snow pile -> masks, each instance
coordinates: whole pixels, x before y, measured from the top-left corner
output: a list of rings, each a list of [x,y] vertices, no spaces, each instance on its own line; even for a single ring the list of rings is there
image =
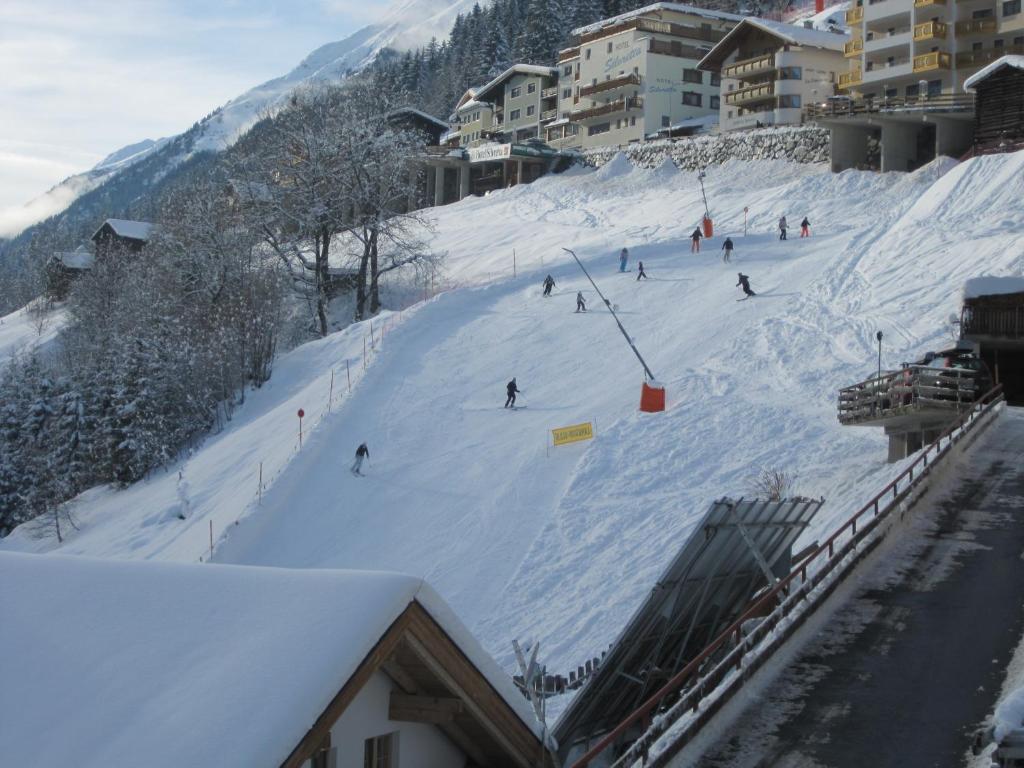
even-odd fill
[[[595,178],[601,182],[610,181],[629,174],[635,169],[633,165],[625,155],[621,151],[616,153],[609,161],[602,165],[595,175]]]
[[[511,638],[535,638],[550,673],[563,673],[607,647],[714,498],[753,495],[752,481],[764,466],[797,474],[797,492],[827,501],[797,547],[821,538],[901,469],[888,463],[882,430],[842,428],[835,417],[836,391],[876,370],[876,330],[884,331],[884,367],[949,346],[948,315],[959,310],[963,281],[980,274],[1012,274],[1024,228],[1018,209],[1024,186],[1024,153],[973,158],[944,174],[877,174],[783,161],[731,161],[709,168],[704,183],[717,234],[691,255],[689,236],[705,209],[696,172],[651,173],[619,157],[609,171],[576,171],[433,210],[433,248],[448,252],[447,270],[463,287],[435,297],[380,341],[380,320],[374,320],[377,350],[364,375],[361,354],[369,322],[297,349],[278,360],[272,381],[250,397],[224,432],[207,440],[185,464],[190,513],[187,521],[163,513],[179,509],[177,466],[123,492],[98,487],[70,507],[79,527],[61,551],[113,557],[194,560],[205,550],[210,520],[215,522],[216,560],[241,564],[400,570],[427,577],[502,664],[512,671]],[[668,393],[669,409],[663,414],[637,413],[643,371],[564,246],[573,249],[591,272]],[[297,408],[321,414],[334,372],[336,404],[296,451]],[[596,427],[594,440],[552,448],[550,429],[589,421]],[[783,213],[796,223],[808,215],[814,237],[779,242],[775,223]],[[0,546],[45,552],[56,542],[32,538],[23,526]],[[365,479],[344,472],[364,439],[372,452]],[[520,411],[504,410],[505,383],[515,375],[522,390]],[[757,297],[737,304],[736,271],[749,275]],[[725,234],[734,240],[733,264],[722,264],[720,248]],[[541,281],[549,272],[557,282],[552,298],[541,298]],[[618,273],[618,251],[627,245],[632,273]],[[260,461],[267,470],[262,501],[255,504]],[[575,314],[575,292],[582,291],[592,311]],[[636,281],[636,260],[642,260],[650,280]]]
[[[4,673],[4,689],[17,695],[0,697],[0,736],[5,764],[43,766],[101,766],[135,764],[172,768],[206,765],[249,767],[281,764],[398,616],[414,599],[426,608],[528,724],[538,730],[528,704],[479,647],[432,589],[419,579],[395,573],[272,569],[129,562],[0,553],[0,582],[20,585],[0,595],[0,653],[10,661]],[[62,738],[42,738],[42,728],[49,722]]]
[[[1024,277],[1016,276],[996,276],[985,275],[971,278],[964,283],[963,298],[975,298],[983,296],[1020,293],[1024,292]]]

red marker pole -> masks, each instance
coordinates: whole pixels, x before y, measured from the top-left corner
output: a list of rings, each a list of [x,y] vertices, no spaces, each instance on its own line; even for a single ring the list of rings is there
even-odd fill
[[[304,416],[304,410],[300,408],[297,413],[299,420],[299,448],[301,451],[302,445],[302,420]]]

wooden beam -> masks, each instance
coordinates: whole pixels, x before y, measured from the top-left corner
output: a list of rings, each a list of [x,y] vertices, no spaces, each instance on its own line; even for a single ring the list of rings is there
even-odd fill
[[[437,724],[451,722],[465,710],[461,699],[424,696],[416,696],[392,692],[390,697],[388,718],[395,721],[402,721]]]

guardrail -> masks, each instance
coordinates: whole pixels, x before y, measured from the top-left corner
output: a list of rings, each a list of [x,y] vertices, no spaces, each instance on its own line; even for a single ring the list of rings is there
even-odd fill
[[[678,695],[678,700],[657,716],[641,737],[612,764],[611,768],[624,768],[639,760],[646,764],[650,747],[687,713],[698,713],[702,703],[712,695],[733,670],[743,669],[744,653],[753,649],[786,619],[793,617],[768,650],[775,650],[829,593],[831,588],[815,591],[892,511],[916,488],[959,441],[969,434],[979,420],[1003,401],[1002,386],[998,385],[976,402],[970,411],[948,428],[899,475],[863,506],[828,538],[795,566],[788,575],[754,601],[745,612],[643,704],[573,764],[571,768],[584,768],[629,730],[649,718],[669,696]],[[675,746],[657,755],[651,764],[653,768],[672,756],[682,745],[677,742]],[[703,676],[697,677],[712,661],[712,657],[727,648],[725,655]],[[858,562],[854,558],[836,577],[841,578]],[[716,710],[708,706],[704,713],[708,718]],[[748,630],[744,626],[756,620],[757,624]],[[802,606],[808,608],[794,616]]]
[[[911,365],[896,371],[889,371],[838,390],[838,419],[843,425],[864,424],[924,410],[950,411],[968,408],[976,399],[977,371],[964,368],[938,368],[922,365]]]
[[[968,94],[940,94],[931,96],[915,96],[878,99],[834,100],[826,104],[809,105],[804,109],[808,119],[843,117],[854,117],[867,114],[878,114],[912,112],[966,112],[973,111],[975,104],[975,96]]]

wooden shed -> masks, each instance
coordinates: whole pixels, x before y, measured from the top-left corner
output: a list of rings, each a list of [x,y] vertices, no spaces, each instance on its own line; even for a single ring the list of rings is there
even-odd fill
[[[975,131],[973,153],[978,154],[1013,151],[1024,148],[1024,55],[1007,55],[996,60],[965,81],[965,90],[976,92]]]

